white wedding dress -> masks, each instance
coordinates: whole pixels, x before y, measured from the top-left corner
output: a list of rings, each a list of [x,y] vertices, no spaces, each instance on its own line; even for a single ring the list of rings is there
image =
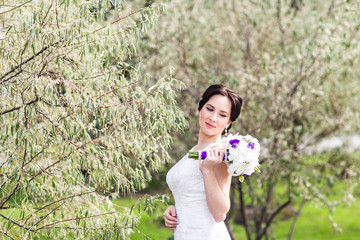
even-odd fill
[[[167,174],[166,181],[173,194],[175,201],[175,205],[177,216],[179,223],[174,232],[174,236],[175,240],[229,240],[231,239],[224,222],[216,223],[207,205],[202,173],[199,168],[199,160],[189,159],[187,153],[183,158],[172,167]],[[215,143],[204,149],[205,150],[217,143]]]

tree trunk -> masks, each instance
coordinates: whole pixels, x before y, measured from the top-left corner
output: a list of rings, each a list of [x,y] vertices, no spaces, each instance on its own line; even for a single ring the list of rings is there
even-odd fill
[[[288,240],[291,240],[293,236],[293,231],[294,233],[296,223],[298,218],[299,217],[303,207],[307,200],[305,198],[301,203],[299,208],[294,217],[294,219],[291,226],[288,236]]]
[[[234,211],[235,205],[234,207],[235,202],[235,198],[234,187],[232,183],[232,187],[230,191],[230,200],[231,206],[229,211],[225,220],[225,223],[227,227],[229,233],[232,240],[235,240],[234,232],[232,227],[231,220],[232,217],[234,213]]]
[[[247,221],[245,209],[245,205],[243,193],[242,187],[242,183],[240,181],[238,186],[240,195],[239,197],[240,199],[240,209],[243,221],[247,236],[248,240],[251,240],[251,234],[249,226]]]

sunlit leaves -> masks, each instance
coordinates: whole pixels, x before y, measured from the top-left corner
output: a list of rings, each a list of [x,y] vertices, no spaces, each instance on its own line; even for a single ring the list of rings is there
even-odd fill
[[[19,8],[5,7],[9,12],[3,15],[6,31],[0,44],[1,54],[0,85],[1,113],[0,118],[1,202],[12,207],[6,214],[30,229],[12,226],[7,231],[12,237],[33,238],[38,232],[52,238],[66,238],[71,230],[76,238],[127,238],[138,219],[127,210],[116,213],[108,197],[132,193],[143,188],[152,177],[150,173],[157,170],[170,158],[167,153],[174,132],[183,130],[188,126],[176,101],[177,91],[182,89],[182,83],[165,74],[150,85],[151,77],[143,73],[141,65],[131,59],[137,51],[135,42],[142,37],[144,31],[151,28],[163,9],[157,3],[144,7],[131,6],[122,1],[89,1],[66,0],[62,1],[18,1]],[[12,222],[3,218],[4,223]],[[19,216],[15,214],[20,207]]]

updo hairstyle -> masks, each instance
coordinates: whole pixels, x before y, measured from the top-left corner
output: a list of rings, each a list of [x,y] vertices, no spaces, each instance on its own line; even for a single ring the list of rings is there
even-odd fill
[[[199,103],[198,109],[200,112],[202,108],[205,104],[212,96],[217,94],[220,95],[228,97],[231,103],[231,108],[230,121],[233,122],[237,119],[240,114],[242,105],[242,98],[235,93],[234,91],[227,88],[224,85],[220,84],[215,84],[217,85],[212,85],[207,88],[203,94]],[[228,130],[231,128],[232,122],[227,129]]]

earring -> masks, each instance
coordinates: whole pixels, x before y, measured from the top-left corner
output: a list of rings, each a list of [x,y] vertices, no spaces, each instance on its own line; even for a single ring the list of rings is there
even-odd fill
[[[226,127],[225,130],[225,134],[227,137],[228,133],[228,127]]]

